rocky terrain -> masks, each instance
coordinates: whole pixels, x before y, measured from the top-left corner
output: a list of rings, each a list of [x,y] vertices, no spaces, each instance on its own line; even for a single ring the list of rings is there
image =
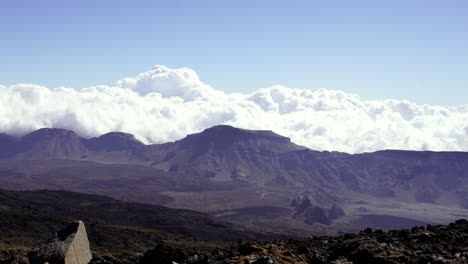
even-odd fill
[[[339,236],[331,236],[311,237],[304,239],[275,240],[269,242],[249,241],[227,242],[207,242],[182,240],[168,242],[160,241],[155,247],[144,252],[138,251],[128,251],[123,253],[111,248],[100,252],[95,252],[94,257],[90,263],[103,264],[122,263],[197,264],[244,264],[248,263],[257,264],[281,264],[332,263],[336,264],[361,263],[382,263],[386,264],[413,263],[468,263],[468,220],[459,220],[446,226],[442,225],[414,227],[410,229],[396,230],[385,232],[368,228],[356,234],[347,234]],[[20,250],[12,250],[0,244],[0,263],[28,263],[25,253],[29,250],[26,246]],[[90,239],[96,234],[90,233]]]
[[[414,227],[410,229],[394,230],[387,232],[380,230],[365,229],[357,234],[348,234],[340,236],[333,236],[311,237],[306,240],[289,239],[284,241],[263,242],[240,242],[227,248],[218,248],[205,252],[199,250],[161,245],[149,251],[140,259],[140,263],[185,263],[281,263],[386,263],[390,264],[405,263],[468,263],[468,220],[459,220],[446,226],[441,225]]]
[[[177,141],[163,144],[145,145],[129,134],[115,132],[89,139],[81,138],[72,131],[57,129],[40,129],[22,137],[0,136],[0,187],[12,190],[33,190],[42,189],[65,190],[103,195],[125,201],[151,204],[202,211],[225,221],[242,224],[254,228],[266,228],[298,234],[337,234],[345,232],[354,232],[369,226],[386,230],[393,228],[404,228],[427,223],[434,224],[445,224],[460,218],[468,218],[468,153],[458,152],[401,151],[390,150],[352,155],[345,153],[310,150],[292,143],[289,139],[269,131],[256,131],[240,129],[228,126],[217,126]],[[292,203],[298,196],[305,197],[310,201],[309,209],[298,212]]]
[[[318,223],[326,225],[331,225],[332,221],[340,218],[345,216],[345,212],[335,204],[330,208],[323,208],[317,205],[313,206],[308,197],[301,197],[298,199],[293,200],[291,205],[294,209],[294,213],[293,217],[296,218],[303,217],[305,223],[310,224]]]
[[[88,263],[93,259],[86,230],[85,224],[81,221],[78,220],[68,224],[66,227],[57,232],[50,238],[46,241],[39,244],[28,252],[27,256],[29,264],[41,264],[46,263],[53,264],[57,263],[76,264],[84,264]]]

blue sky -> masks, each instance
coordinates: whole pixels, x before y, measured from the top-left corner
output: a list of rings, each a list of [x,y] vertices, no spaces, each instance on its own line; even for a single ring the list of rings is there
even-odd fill
[[[95,1],[1,0],[0,5],[0,84],[35,83],[50,87],[65,86],[79,88],[97,84],[113,84],[116,80],[148,70],[155,64],[162,64],[172,68],[187,67],[194,69],[204,82],[226,92],[249,92],[276,84],[297,88],[316,89],[320,88],[337,89],[360,95],[364,99],[407,99],[414,102],[452,106],[468,103],[468,1],[401,0],[337,1],[229,1],[225,0],[207,1]]]

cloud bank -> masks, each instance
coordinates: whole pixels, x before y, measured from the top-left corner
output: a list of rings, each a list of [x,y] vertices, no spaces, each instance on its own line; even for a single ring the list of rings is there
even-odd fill
[[[357,153],[388,149],[451,151],[468,151],[468,105],[450,108],[428,105],[420,105],[404,100],[362,100],[356,95],[327,89],[311,90],[296,89],[279,86],[261,89],[251,94],[227,94],[202,82],[196,72],[188,68],[172,69],[157,64],[153,69],[130,78],[125,78],[116,82],[115,86],[94,86],[78,90],[62,87],[53,89],[33,84],[0,85],[0,132],[10,134],[21,135],[43,127],[63,128],[72,130],[84,137],[91,137],[114,131],[130,132],[145,143],[159,143],[173,141],[215,125],[226,124],[248,129],[266,129],[291,138],[293,142],[318,150],[330,150]]]

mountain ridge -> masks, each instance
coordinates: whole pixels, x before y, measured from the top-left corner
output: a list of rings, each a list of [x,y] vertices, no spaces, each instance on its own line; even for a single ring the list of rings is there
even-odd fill
[[[175,141],[171,141],[162,143],[146,144],[136,138],[133,134],[124,132],[115,131],[105,133],[99,136],[87,138],[79,136],[72,130],[60,128],[48,128],[46,127],[35,130],[22,136],[17,136],[4,133],[0,133],[0,144],[4,144],[7,140],[10,143],[17,143],[21,141],[36,141],[42,139],[63,138],[73,139],[78,138],[84,145],[88,145],[92,148],[98,148],[92,143],[105,144],[101,141],[109,141],[105,143],[118,144],[122,149],[125,145],[132,144],[147,147],[154,147],[161,146],[178,142],[183,142],[196,137],[209,137],[214,135],[215,140],[221,133],[224,137],[223,140],[226,140],[226,135],[231,136],[231,139],[239,140],[246,139],[252,140],[261,138],[274,140],[286,144],[292,143],[298,149],[315,151],[320,152],[324,152],[339,153],[351,155],[361,155],[386,152],[401,153],[468,153],[464,151],[441,151],[425,150],[421,151],[417,150],[385,149],[369,152],[355,153],[351,153],[329,150],[324,150],[320,151],[311,149],[306,147],[294,144],[290,138],[280,135],[270,130],[253,130],[238,128],[227,125],[218,125],[205,129],[200,132],[189,134],[185,137]]]
[[[299,196],[309,198],[313,212],[325,212],[335,206],[343,211],[345,216],[329,221],[322,221],[335,230],[351,228],[342,219],[355,223],[368,222],[367,218],[374,219],[373,215],[386,215],[418,220],[428,223],[445,223],[454,219],[456,215],[468,215],[468,152],[447,152],[384,150],[370,153],[352,154],[331,151],[315,151],[295,144],[288,138],[267,130],[253,131],[223,125],[209,128],[174,142],[146,145],[127,133],[113,132],[89,139],[81,138],[71,131],[56,129],[40,129],[21,138],[0,136],[0,185],[17,190],[23,190],[43,188],[60,189],[106,195],[122,200],[166,205],[171,207],[210,212],[229,221],[246,223],[256,226],[268,225],[272,227],[324,230],[323,226],[311,227],[300,217],[294,219],[294,209],[290,203]],[[428,215],[425,210],[435,210],[441,214]],[[308,212],[306,219],[315,219]],[[357,224],[356,229],[364,227]],[[448,209],[451,213],[442,212]]]

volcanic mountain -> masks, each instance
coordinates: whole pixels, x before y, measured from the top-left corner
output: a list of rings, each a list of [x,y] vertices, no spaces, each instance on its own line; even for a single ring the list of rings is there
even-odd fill
[[[461,217],[468,217],[468,152],[428,152],[389,150],[352,155],[346,153],[311,150],[293,143],[287,138],[270,131],[258,131],[246,130],[223,125],[210,128],[177,141],[163,144],[145,145],[129,134],[116,132],[89,139],[82,138],[71,131],[59,129],[40,129],[20,138],[0,134],[0,184],[6,188],[17,190],[34,189],[61,189],[106,195],[123,200],[165,205],[202,211],[226,220],[255,226],[328,232],[355,230],[370,225],[383,228],[409,226],[417,222],[436,223],[446,223]],[[299,212],[293,201],[310,201],[310,205]]]

